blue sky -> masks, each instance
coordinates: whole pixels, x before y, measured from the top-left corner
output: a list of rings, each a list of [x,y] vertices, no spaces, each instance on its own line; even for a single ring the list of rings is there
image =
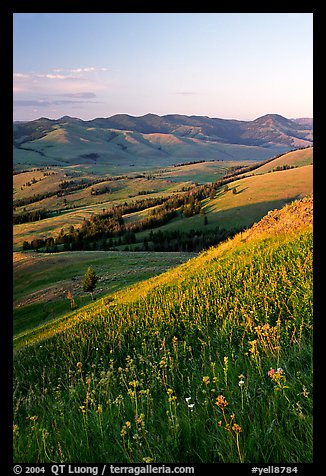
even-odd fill
[[[123,113],[138,116],[151,112],[160,115],[174,113],[246,120],[252,120],[267,113],[277,113],[289,118],[313,116],[313,13],[96,13],[65,14],[49,13],[14,13],[13,61],[14,120],[31,120],[40,117],[58,118],[64,115],[88,119]]]

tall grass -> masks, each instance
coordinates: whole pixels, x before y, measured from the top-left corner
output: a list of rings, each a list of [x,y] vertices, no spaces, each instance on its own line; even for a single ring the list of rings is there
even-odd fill
[[[239,244],[222,253],[220,247],[207,251],[194,260],[155,279],[120,294],[79,312],[75,325],[68,327],[67,321],[49,338],[41,338],[16,353],[14,371],[14,453],[16,462],[172,462],[183,463],[206,462],[295,463],[312,461],[312,234],[310,229]]]

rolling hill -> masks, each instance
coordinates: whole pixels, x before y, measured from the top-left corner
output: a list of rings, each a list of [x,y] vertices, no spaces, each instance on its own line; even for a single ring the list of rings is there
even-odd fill
[[[51,196],[31,203],[21,205],[16,213],[20,214],[24,210],[30,212],[46,208],[51,214],[45,219],[14,225],[14,242],[15,250],[19,250],[25,240],[31,241],[38,238],[45,239],[51,236],[55,238],[63,228],[67,233],[72,225],[77,229],[95,214],[99,214],[105,208],[145,199],[149,196],[155,198],[183,194],[182,189],[196,190],[194,180],[204,179],[203,183],[221,178],[224,172],[217,162],[202,162],[198,163],[167,168],[149,176],[134,177],[130,176],[111,182],[103,181],[97,185],[87,184],[80,190],[76,190],[61,197],[57,197],[56,190],[62,181],[67,180],[66,173],[57,169],[45,177],[42,171],[27,172],[14,175],[14,197],[25,201],[29,194],[42,194],[46,190],[53,191]],[[226,230],[239,229],[250,226],[261,218],[271,209],[279,208],[297,198],[301,198],[313,192],[313,148],[307,148],[286,153],[251,171],[241,174],[241,167],[226,191],[222,186],[215,195],[200,201],[205,217],[200,213],[186,218],[179,210],[175,218],[155,229],[154,232],[173,232],[179,230],[189,233],[193,231],[214,231],[217,226]],[[124,217],[125,223],[130,224],[151,216],[153,209],[144,207],[143,211],[128,212]],[[137,249],[150,234],[150,229],[136,233],[136,243],[130,245],[130,249]],[[99,195],[92,195],[93,187],[110,187],[106,193]],[[34,177],[35,183],[28,187],[23,183],[28,179],[30,183]],[[123,244],[117,249],[124,250]]]
[[[312,125],[306,122],[294,121],[275,114],[269,114],[252,121],[229,120],[197,116],[170,115],[160,116],[149,114],[139,117],[122,114],[106,118],[99,118],[87,121],[65,116],[57,120],[43,118],[33,121],[21,123],[14,123],[13,129],[14,149],[14,166],[60,165],[62,166],[77,165],[91,166],[95,169],[110,171],[118,163],[121,171],[134,166],[136,170],[171,165],[180,161],[190,161],[195,159],[218,160],[263,160],[294,148],[312,146]]]
[[[312,457],[312,198],[304,198],[269,214],[252,228],[161,275],[110,295],[53,323],[48,323],[16,341],[14,360],[14,462],[42,462],[180,463],[262,463],[266,464],[309,463]]]
[[[153,232],[171,232],[179,230],[190,233],[200,230],[213,230],[218,226],[227,230],[238,228],[248,227],[262,218],[269,210],[282,208],[286,204],[296,199],[305,197],[313,193],[313,178],[312,155],[311,148],[284,155],[256,169],[249,174],[240,175],[239,178],[235,177],[233,182],[229,184],[226,191],[223,186],[218,189],[215,197],[203,200],[202,205],[205,218],[199,214],[186,218],[181,214]],[[139,241],[150,235],[150,231],[143,231],[135,235]],[[292,163],[293,168],[268,172],[284,164]],[[140,219],[143,215],[139,212],[129,215],[128,220]],[[309,165],[298,165],[309,162]],[[137,247],[137,243],[130,248]]]

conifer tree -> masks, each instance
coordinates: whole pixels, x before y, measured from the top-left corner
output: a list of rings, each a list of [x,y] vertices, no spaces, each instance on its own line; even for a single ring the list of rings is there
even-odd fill
[[[85,292],[90,292],[92,300],[93,300],[93,292],[96,286],[97,282],[99,278],[98,277],[95,273],[92,267],[90,266],[85,274],[84,279],[82,285],[84,293]]]

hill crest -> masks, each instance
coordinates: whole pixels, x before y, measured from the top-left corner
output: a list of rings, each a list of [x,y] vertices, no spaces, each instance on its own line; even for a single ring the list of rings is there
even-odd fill
[[[268,147],[272,145],[295,146],[296,141],[300,141],[301,146],[312,145],[312,125],[309,129],[305,121],[287,119],[277,114],[268,114],[251,121],[242,121],[230,119],[211,118],[206,116],[190,116],[175,114],[159,116],[155,114],[149,113],[142,116],[133,116],[126,114],[119,114],[105,118],[97,118],[85,121],[67,116],[57,119],[41,118],[33,121],[21,123],[14,123],[14,143],[20,144],[38,139],[45,135],[53,129],[67,125],[77,125],[82,128],[93,127],[106,130],[114,129],[123,131],[127,130],[144,134],[153,133],[166,133],[173,134],[183,137],[195,137],[200,134],[212,142]]]

